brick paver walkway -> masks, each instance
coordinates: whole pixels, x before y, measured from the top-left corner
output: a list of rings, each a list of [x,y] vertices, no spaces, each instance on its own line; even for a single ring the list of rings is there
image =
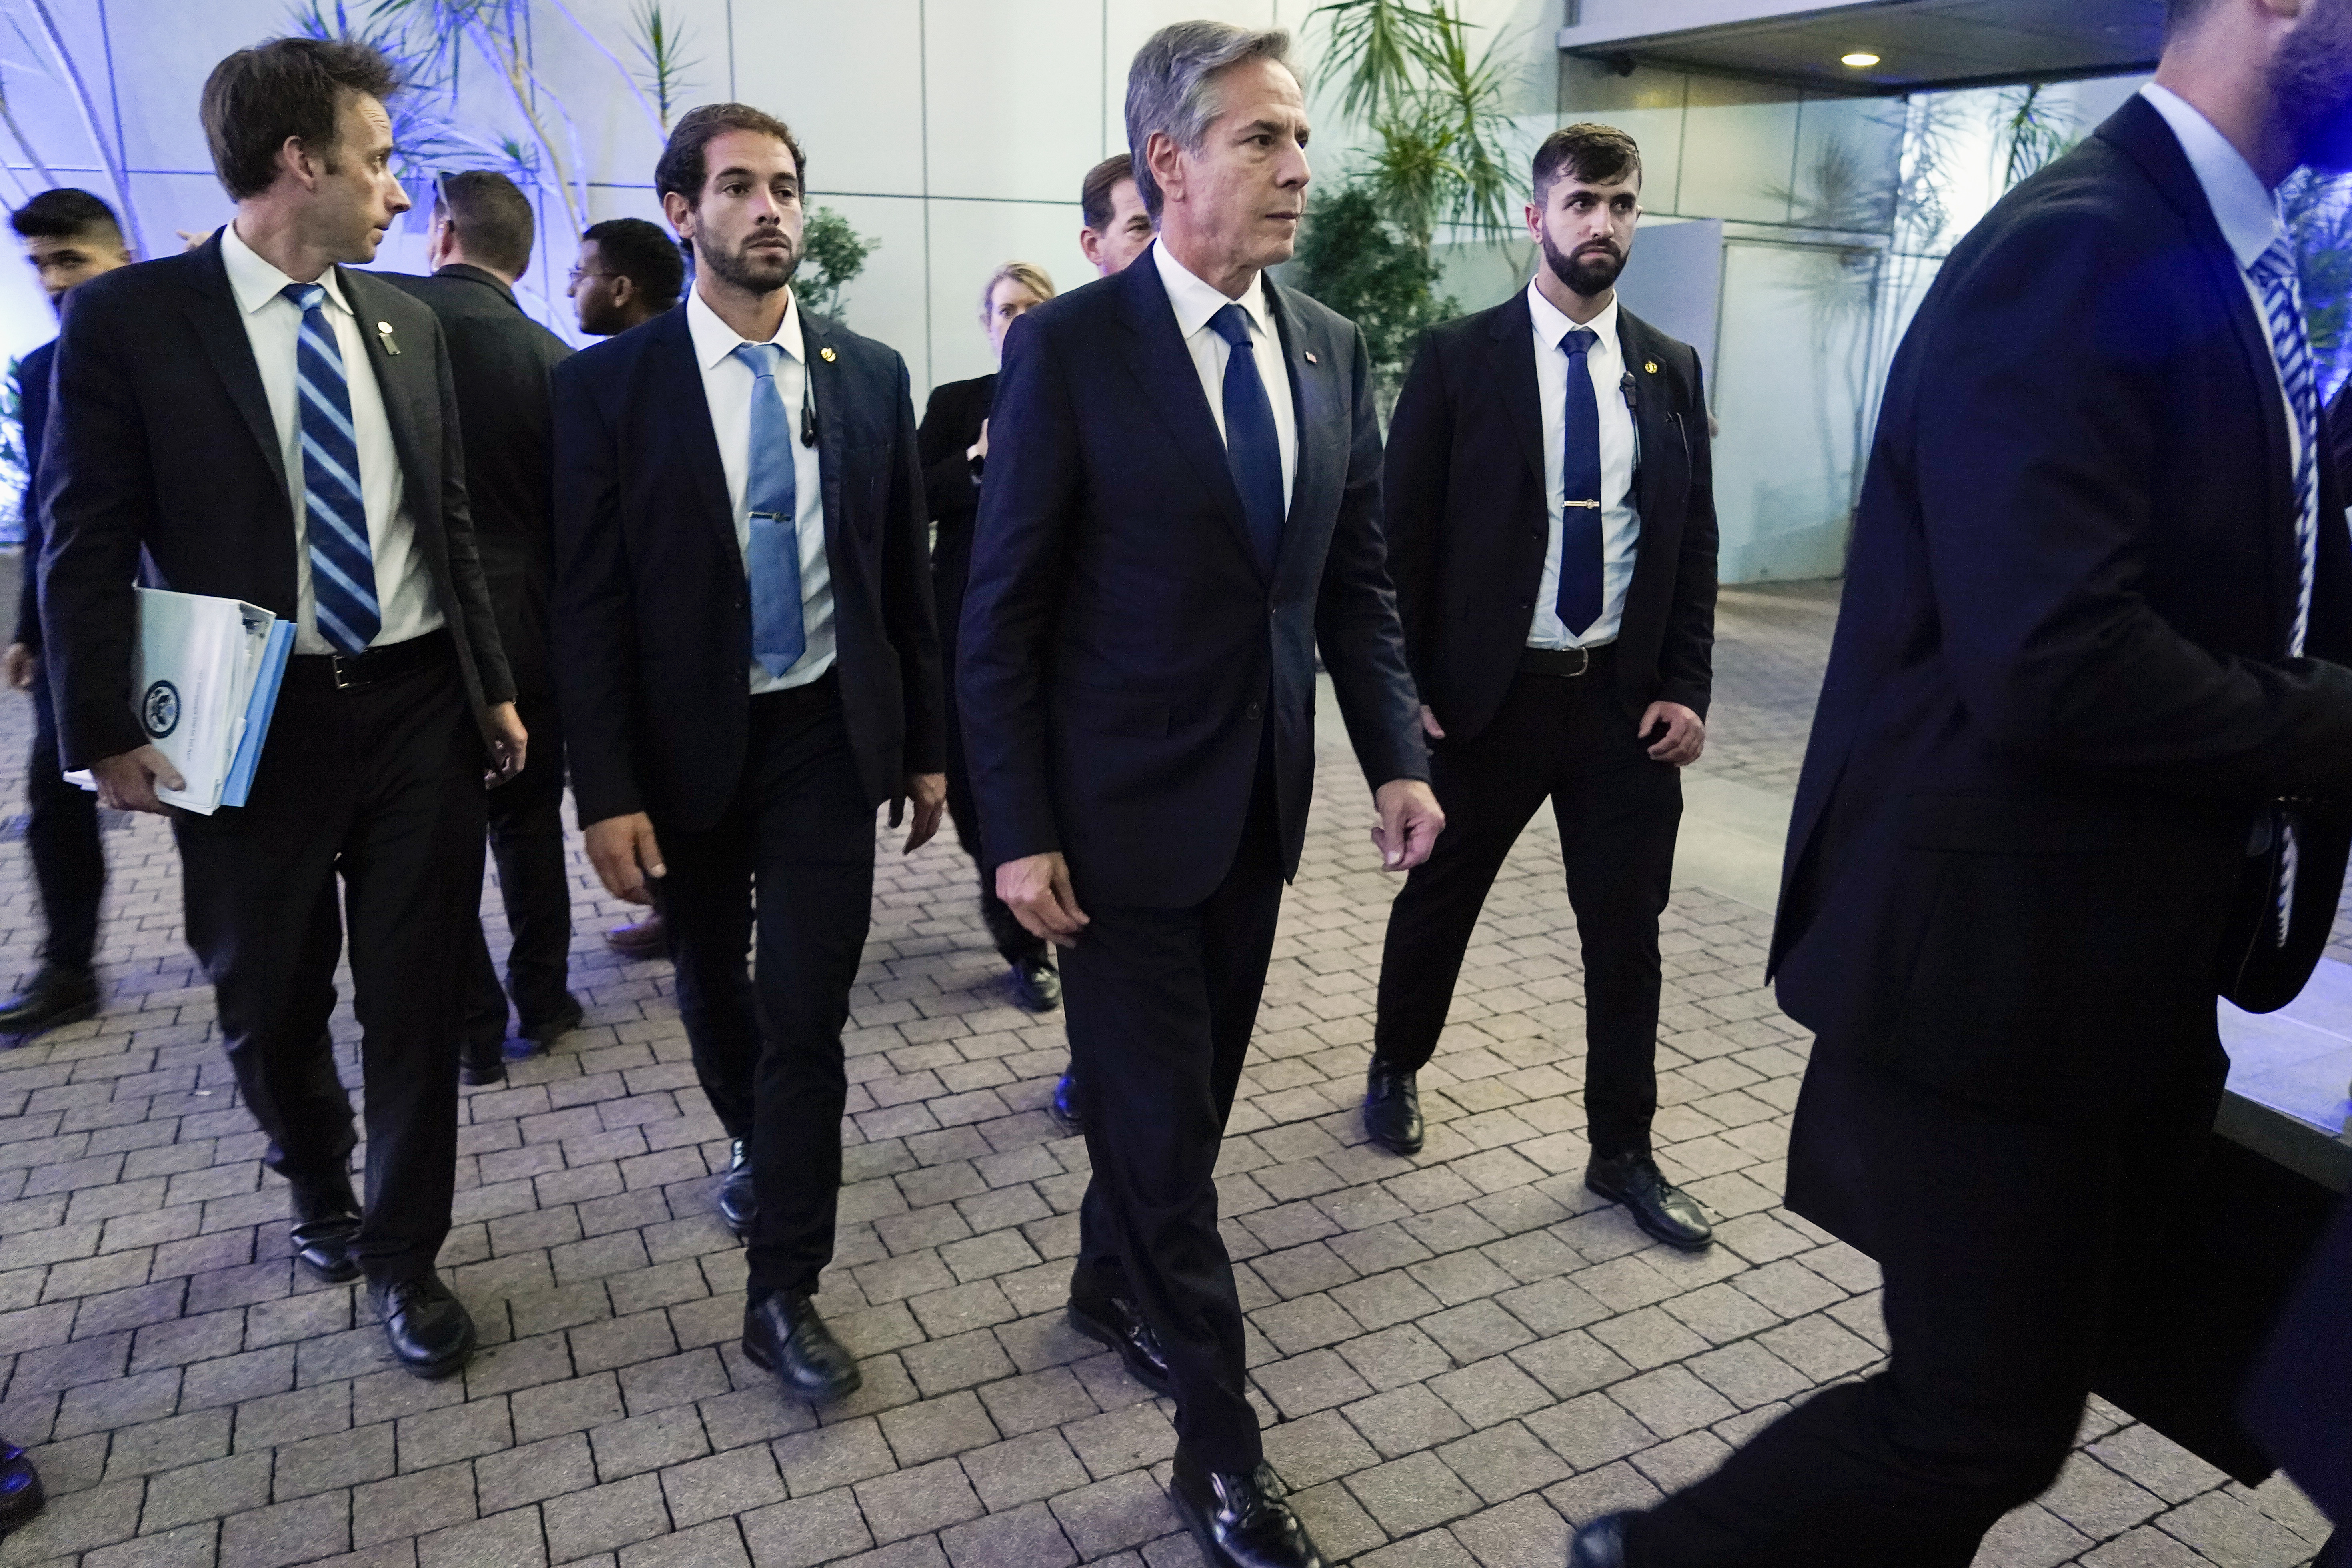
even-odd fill
[[[576,977],[590,1023],[504,1087],[466,1093],[457,1228],[444,1257],[485,1344],[465,1377],[428,1385],[393,1369],[354,1288],[312,1288],[289,1266],[285,1204],[213,1039],[211,1003],[179,938],[177,865],[160,823],[112,831],[104,1016],[0,1057],[0,1433],[38,1448],[51,1508],[0,1547],[0,1564],[255,1568],[331,1559],[377,1568],[867,1564],[890,1568],[1195,1565],[1161,1491],[1173,1441],[1167,1411],[1060,1320],[1086,1156],[1041,1110],[1063,1058],[1061,1026],[1006,1005],[951,842],[902,859],[885,843],[875,930],[854,1005],[841,1251],[821,1303],[865,1363],[865,1390],[822,1414],[785,1399],[738,1354],[742,1258],[709,1211],[720,1132],[694,1087],[663,963],[617,963],[594,936],[618,912],[579,875]],[[1668,921],[1662,1159],[1723,1217],[1720,1245],[1697,1258],[1662,1251],[1581,1191],[1580,966],[1548,816],[1530,829],[1490,901],[1443,1051],[1423,1080],[1432,1135],[1412,1162],[1365,1147],[1355,1121],[1386,898],[1350,763],[1332,755],[1220,1175],[1268,1446],[1328,1553],[1373,1568],[1558,1568],[1570,1523],[1696,1477],[1788,1402],[1880,1356],[1873,1266],[1776,1207],[1786,1126],[1807,1044],[1760,985],[1766,915],[1702,892],[1679,893]],[[2000,1527],[1985,1563],[2128,1568],[2302,1563],[2325,1528],[2291,1488],[2241,1489],[2115,1412],[2097,1409],[2060,1485]],[[1727,594],[1716,755],[1706,764],[1763,788],[1792,784],[1831,603],[1816,587]],[[38,917],[19,850],[0,854],[5,966],[29,968]],[[9,700],[0,746],[20,767],[26,710]]]

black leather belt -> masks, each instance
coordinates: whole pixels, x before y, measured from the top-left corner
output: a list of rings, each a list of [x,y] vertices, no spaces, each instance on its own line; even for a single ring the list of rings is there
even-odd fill
[[[341,689],[356,689],[438,665],[454,658],[454,638],[445,626],[400,643],[368,648],[357,654],[297,655],[289,658],[288,678],[310,685]]]
[[[1523,674],[1566,678],[1578,678],[1603,668],[1613,661],[1613,643],[1575,649],[1547,649],[1528,647],[1522,650],[1518,669]]]

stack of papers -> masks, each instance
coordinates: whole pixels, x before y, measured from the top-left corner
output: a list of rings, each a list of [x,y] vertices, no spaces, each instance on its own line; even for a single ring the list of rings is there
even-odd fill
[[[242,806],[247,799],[293,640],[293,622],[243,601],[139,587],[140,638],[132,681],[134,712],[148,741],[169,759],[185,781],[184,789],[156,791],[164,803],[207,816],[222,806]],[[87,772],[65,775],[86,789],[96,787]]]

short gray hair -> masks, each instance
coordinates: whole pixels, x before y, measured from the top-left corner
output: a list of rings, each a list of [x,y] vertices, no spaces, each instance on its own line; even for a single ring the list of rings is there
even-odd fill
[[[1163,199],[1146,162],[1149,138],[1153,132],[1165,132],[1183,151],[1197,153],[1222,108],[1209,81],[1228,66],[1261,58],[1290,68],[1290,34],[1285,29],[1255,30],[1218,21],[1198,20],[1171,25],[1156,32],[1137,53],[1130,67],[1125,108],[1126,127],[1139,193],[1154,220],[1160,216]]]

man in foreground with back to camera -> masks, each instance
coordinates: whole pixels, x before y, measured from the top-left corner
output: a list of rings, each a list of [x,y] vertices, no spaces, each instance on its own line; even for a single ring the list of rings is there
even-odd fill
[[[515,1058],[541,1052],[583,1021],[583,1007],[568,990],[572,916],[563,823],[564,755],[550,663],[549,598],[552,575],[551,374],[572,352],[562,340],[524,314],[512,288],[530,267],[535,226],[529,198],[502,174],[470,170],[436,180],[426,248],[431,277],[383,276],[433,310],[444,325],[464,437],[467,486],[477,544],[525,727],[534,739],[529,763],[519,776],[488,796],[489,836],[511,937],[503,991],[478,915],[467,932],[462,1081],[478,1087],[505,1079],[509,995],[518,1026]]]
[[[2157,79],[2067,155],[2008,195],[1945,261],[1894,363],[1856,521],[1844,599],[1794,808],[1772,961],[1787,1013],[1816,1034],[1790,1142],[1788,1205],[1878,1259],[1890,1355],[1884,1371],[1822,1390],[1759,1432],[1710,1476],[1649,1510],[1589,1523],[1570,1551],[1576,1568],[1967,1568],[2000,1516],[2046,1489],[2073,1449],[2100,1343],[2133,1302],[2121,1271],[2165,1246],[2212,1128],[2228,1064],[2217,1037],[2217,991],[2277,1004],[2326,941],[2342,870],[2340,826],[2305,813],[2299,836],[2279,832],[2281,797],[2345,797],[2352,765],[2352,563],[2335,464],[2326,460],[2296,265],[2273,193],[2294,167],[2352,168],[2352,0],[2174,0]]]
[[[1700,755],[1710,690],[1717,539],[1706,403],[1697,354],[1623,310],[1613,289],[1634,242],[1643,166],[1633,141],[1611,127],[1583,123],[1551,133],[1536,153],[1527,222],[1541,253],[1536,279],[1498,307],[1442,325],[1426,337],[1401,395],[1388,439],[1384,506],[1393,576],[1448,831],[1391,907],[1365,1110],[1367,1134],[1398,1154],[1418,1153],[1423,1138],[1415,1075],[1436,1050],[1467,945],[1494,880],[1528,819],[1549,795],[1556,816],[1583,961],[1590,1190],[1621,1204],[1643,1232],[1685,1251],[1706,1247],[1714,1233],[1698,1204],[1664,1179],[1652,1152],[1662,973],[1658,920],[1667,903],[1682,802],[1679,771]]]
[[[16,634],[4,657],[7,685],[29,695],[35,706],[35,738],[26,763],[27,819],[25,837],[47,928],[40,969],[19,994],[0,1006],[0,1035],[19,1039],[95,1016],[100,1004],[93,965],[106,870],[95,796],[62,777],[54,703],[41,657],[37,565],[45,542],[39,470],[56,347],[54,339],[26,354],[18,366],[20,426],[26,469],[19,606]],[[114,212],[100,198],[80,189],[57,188],[36,194],[9,218],[54,309],[62,315],[68,292],[96,276],[130,265],[132,259]]]
[[[1288,36],[1202,21],[1162,28],[1130,67],[1126,119],[1138,184],[1161,239],[1123,271],[1040,306],[1008,337],[961,636],[961,693],[984,841],[1003,897],[1030,929],[1063,945],[1066,1001],[1091,1168],[1070,1292],[1072,1326],[1112,1346],[1137,1380],[1178,1402],[1171,1499],[1210,1561],[1223,1568],[1309,1568],[1323,1562],[1268,1465],[1245,1386],[1244,1327],[1232,1266],[1218,1232],[1214,1168],[1264,988],[1285,881],[1295,873],[1304,839],[1314,763],[1315,650],[1318,641],[1379,813],[1374,837],[1391,870],[1419,864],[1441,828],[1383,557],[1379,512],[1380,443],[1367,352],[1354,325],[1265,275],[1292,254],[1308,177],[1304,95],[1287,63]]]
[[[699,1084],[731,1142],[719,1213],[749,1247],[743,1352],[792,1394],[822,1404],[855,1391],[862,1375],[812,1300],[834,1248],[846,1080],[842,1035],[872,912],[877,807],[912,807],[906,853],[934,835],[945,805],[941,693],[908,373],[895,351],[800,310],[790,284],[803,250],[803,155],[787,125],[756,108],[732,103],[699,106],[679,118],[655,170],[671,226],[695,248],[695,281],[682,308],[570,359],[556,372],[557,672],[588,856],[609,893],[643,905],[658,883],[677,972],[677,1001]]]
[[[132,583],[250,601],[293,621],[297,636],[247,804],[212,816],[171,813],[184,869],[186,936],[213,982],[221,1032],[245,1101],[271,1142],[265,1161],[290,1182],[298,1259],[320,1280],[362,1274],[397,1362],[422,1377],[457,1373],[475,1342],[470,1316],[436,1273],[455,1189],[460,932],[479,900],[485,762],[509,779],[526,764],[526,742],[472,538],[446,342],[431,310],[354,264],[369,261],[407,199],[391,173],[393,66],[366,44],[283,38],[228,57],[205,82],[202,116],[218,178],[237,205],[236,217],[196,249],[92,279],[64,323],[42,485],[51,534],[42,564],[43,621],[67,766],[91,768],[106,805],[164,814],[156,791],[183,782],[132,714],[130,687],[139,632]],[[327,1034],[343,931],[338,881],[348,920],[368,1131],[364,1208],[351,1191],[352,1115]]]

